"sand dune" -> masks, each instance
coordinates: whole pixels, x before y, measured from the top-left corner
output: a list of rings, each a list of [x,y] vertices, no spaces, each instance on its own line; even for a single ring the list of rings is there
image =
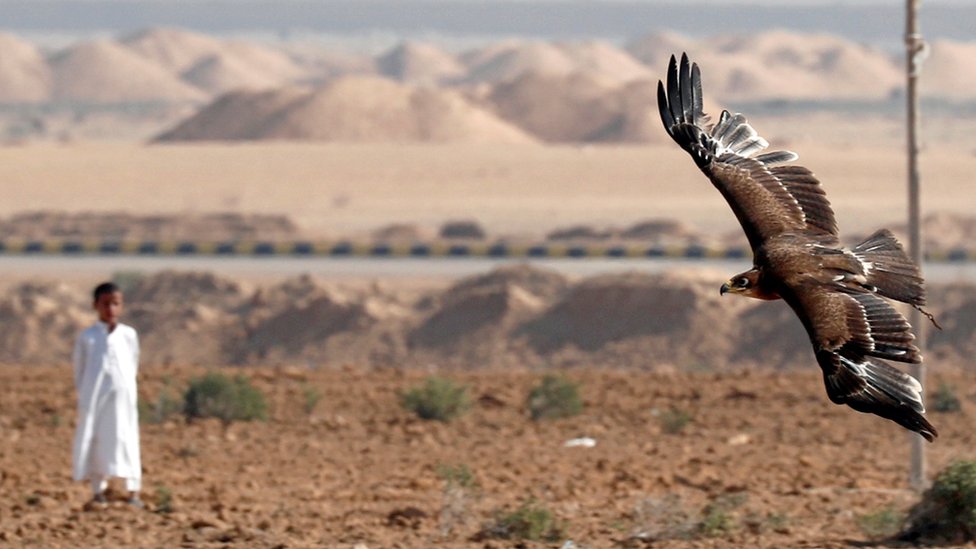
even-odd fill
[[[976,95],[976,42],[963,43],[945,40],[937,40],[932,43],[930,54],[924,63],[920,79],[921,90],[924,95],[954,99],[967,99],[972,100]]]
[[[225,41],[202,34],[180,29],[168,28],[151,28],[126,37],[120,41],[123,45],[176,74],[185,73],[209,58],[223,59],[227,62],[235,64],[253,73],[253,77],[273,80],[282,83],[302,78],[306,73],[288,55],[270,48],[251,43],[231,40]]]
[[[413,42],[406,42],[397,46],[381,56],[376,61],[377,67],[381,74],[394,79],[414,83],[433,83],[446,82],[460,78],[465,74],[465,67],[453,56],[431,45]]]
[[[340,78],[319,89],[312,90],[291,88],[259,94],[239,93],[223,97],[173,130],[160,136],[159,140],[256,140],[260,139],[346,141],[389,141],[529,143],[533,140],[523,132],[470,103],[454,91],[404,85],[383,78],[358,76]]]
[[[586,72],[613,82],[623,82],[648,76],[650,71],[627,53],[608,44],[600,42],[566,43],[551,43],[527,41],[506,41],[462,54],[461,59],[469,68],[465,83],[492,83],[507,82],[529,73],[563,76],[579,72]]]
[[[77,45],[59,53],[50,60],[53,77],[53,98],[66,101],[101,102],[126,102],[165,101],[174,102],[203,100],[206,96],[203,92],[183,82],[159,65],[112,41],[98,40]]]
[[[255,90],[275,88],[281,86],[281,80],[275,77],[255,70],[238,59],[225,53],[220,53],[203,57],[180,75],[183,80],[201,89],[214,94],[218,94],[236,90]]]
[[[0,57],[0,102],[7,103],[33,103],[45,101],[49,98],[51,83],[51,77],[50,70],[38,49],[33,45],[10,34],[0,33],[0,49],[3,53]]]

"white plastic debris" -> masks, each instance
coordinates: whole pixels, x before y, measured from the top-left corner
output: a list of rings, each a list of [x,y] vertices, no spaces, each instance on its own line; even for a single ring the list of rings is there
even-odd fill
[[[568,440],[564,443],[564,447],[580,447],[591,448],[596,445],[596,440],[592,438],[588,437],[581,437]]]

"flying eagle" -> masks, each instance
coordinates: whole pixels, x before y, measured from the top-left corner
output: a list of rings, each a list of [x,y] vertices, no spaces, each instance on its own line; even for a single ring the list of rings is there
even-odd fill
[[[831,401],[891,420],[931,441],[938,435],[934,426],[925,419],[920,382],[880,359],[916,364],[922,361],[908,322],[883,297],[910,304],[934,321],[921,307],[926,303],[921,273],[891,233],[883,228],[849,250],[841,247],[833,211],[818,180],[809,169],[791,163],[799,157],[790,151],[763,152],[769,145],[740,115],[723,111],[714,125],[703,111],[700,69],[683,54],[679,65],[672,55],[665,84],[659,81],[657,101],[666,132],[683,148],[726,199],[743,228],[753,252],[753,268],[731,278],[719,291],[765,300],[782,299],[793,309],[807,331]]]

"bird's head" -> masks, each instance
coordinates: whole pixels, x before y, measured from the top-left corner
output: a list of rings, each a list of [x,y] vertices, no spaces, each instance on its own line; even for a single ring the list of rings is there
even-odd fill
[[[720,296],[729,293],[736,294],[759,299],[769,299],[759,290],[759,271],[755,268],[748,271],[736,275],[720,287]]]

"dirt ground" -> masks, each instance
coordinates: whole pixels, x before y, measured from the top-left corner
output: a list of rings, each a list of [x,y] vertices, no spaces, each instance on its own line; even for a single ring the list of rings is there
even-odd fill
[[[475,404],[469,413],[450,424],[417,420],[398,405],[398,393],[421,382],[427,374],[419,371],[365,371],[352,367],[331,370],[251,369],[243,371],[267,397],[272,411],[267,422],[236,423],[225,429],[213,420],[186,424],[182,419],[142,425],[146,511],[136,511],[120,501],[101,509],[85,510],[88,486],[70,481],[70,447],[75,413],[70,371],[48,366],[0,367],[0,542],[14,546],[65,547],[218,547],[484,547],[545,546],[476,536],[496,515],[532,499],[550,509],[565,526],[565,535],[548,546],[601,547],[643,547],[632,537],[639,533],[675,537],[711,503],[724,502],[729,530],[654,542],[653,547],[874,547],[858,524],[862,515],[905,509],[917,499],[906,487],[909,436],[892,423],[828,403],[817,372],[771,373],[752,372],[670,374],[600,369],[597,364],[564,372],[579,384],[586,408],[578,417],[545,422],[530,422],[524,407],[526,395],[544,372],[517,371],[446,374],[468,385]],[[927,448],[932,472],[957,459],[973,459],[976,388],[971,379],[934,376],[929,383],[952,382],[964,403],[961,413],[929,413],[942,436]],[[202,370],[154,368],[142,372],[139,391],[151,403],[167,386],[177,391]],[[447,490],[441,471],[445,467],[469,467],[477,486],[459,492]],[[686,411],[691,421],[675,433],[668,433],[668,413]],[[595,447],[564,447],[565,440],[586,436],[596,440]],[[156,512],[168,491],[173,512]],[[307,412],[310,388],[322,398]]]
[[[0,216],[38,209],[69,211],[123,211],[135,215],[213,212],[287,215],[303,233],[322,237],[363,236],[392,223],[412,223],[431,231],[450,219],[475,219],[493,235],[538,235],[569,226],[620,227],[656,218],[679,219],[702,230],[720,233],[739,229],[727,204],[676,145],[602,147],[267,143],[245,144],[155,145],[80,142],[62,145],[38,144],[0,148]],[[842,235],[867,232],[905,218],[905,163],[901,147],[853,143],[828,145],[777,139],[774,146],[797,150],[801,163],[819,175],[837,214]],[[927,147],[922,156],[922,211],[972,214],[976,209],[976,195],[970,192],[976,158],[967,147]],[[791,135],[790,129],[769,128],[770,134]]]

